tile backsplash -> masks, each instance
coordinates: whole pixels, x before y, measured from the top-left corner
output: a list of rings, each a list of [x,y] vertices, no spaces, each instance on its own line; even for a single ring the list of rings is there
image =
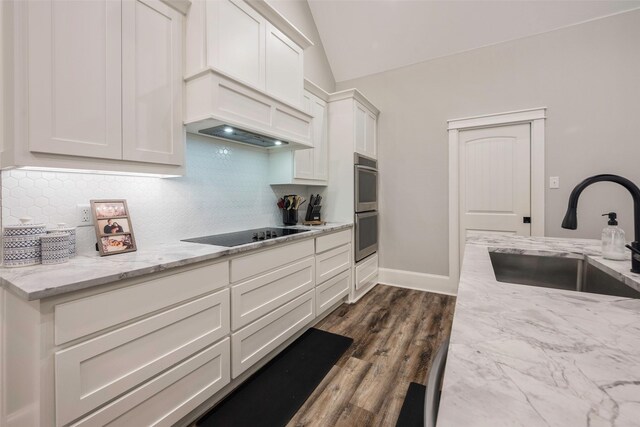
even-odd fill
[[[126,199],[130,210],[131,219],[138,247],[151,244],[254,227],[281,225],[281,215],[276,205],[277,198],[285,194],[300,194],[307,197],[314,188],[297,186],[282,186],[272,187],[268,184],[269,154],[261,150],[213,139],[187,135],[186,175],[178,178],[158,178],[110,175],[12,170],[2,172],[2,225],[18,223],[20,217],[28,216],[51,227],[61,222],[76,226],[77,222],[76,205],[88,204],[90,199]],[[92,227],[78,227],[78,252],[85,253],[94,252],[95,233]]]

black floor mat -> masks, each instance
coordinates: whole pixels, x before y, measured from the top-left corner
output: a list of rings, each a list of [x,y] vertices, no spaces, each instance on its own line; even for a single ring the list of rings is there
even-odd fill
[[[426,387],[420,384],[411,382],[404,400],[396,425],[396,427],[424,427],[424,403],[426,391]]]
[[[336,362],[352,343],[354,339],[311,328],[262,368],[199,420],[196,426],[203,427],[223,426],[228,427],[270,427],[285,426],[315,389]]]

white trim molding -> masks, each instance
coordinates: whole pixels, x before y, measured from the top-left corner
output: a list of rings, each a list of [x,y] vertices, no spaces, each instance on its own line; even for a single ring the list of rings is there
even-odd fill
[[[459,131],[487,127],[521,123],[529,123],[531,127],[531,236],[544,236],[545,230],[545,131],[546,107],[537,108],[448,120],[449,148],[449,275],[452,289],[457,289],[460,271],[459,244]]]
[[[378,283],[386,285],[429,292],[450,295],[456,295],[457,287],[457,283],[453,283],[448,276],[430,274],[408,271],[383,268],[379,268],[378,279]]]

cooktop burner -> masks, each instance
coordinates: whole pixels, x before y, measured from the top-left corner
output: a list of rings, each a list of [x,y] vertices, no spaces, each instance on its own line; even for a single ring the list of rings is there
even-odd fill
[[[220,246],[231,247],[269,239],[306,232],[311,230],[285,228],[262,228],[229,233],[206,236],[182,240],[182,241],[196,243]]]

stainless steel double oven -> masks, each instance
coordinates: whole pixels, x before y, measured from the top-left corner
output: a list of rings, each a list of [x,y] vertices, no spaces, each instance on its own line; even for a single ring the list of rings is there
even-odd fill
[[[355,261],[357,262],[376,252],[378,248],[378,178],[377,161],[357,153],[354,155],[355,203]]]

